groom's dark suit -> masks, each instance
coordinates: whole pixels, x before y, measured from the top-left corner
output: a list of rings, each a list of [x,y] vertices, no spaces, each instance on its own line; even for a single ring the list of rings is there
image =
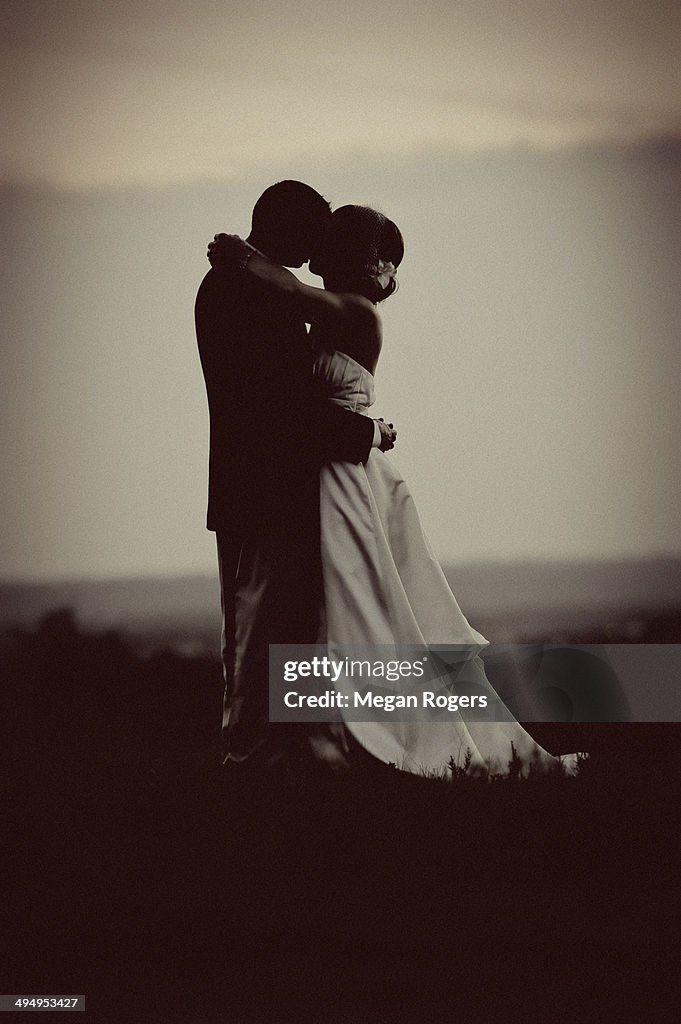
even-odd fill
[[[261,755],[271,760],[284,731],[267,727],[267,656],[269,643],[315,643],[321,602],[321,571],[319,557],[319,467],[324,461],[366,461],[373,439],[373,420],[336,406],[315,392],[312,376],[312,356],[305,324],[287,305],[287,300],[276,296],[243,270],[211,269],[200,286],[195,307],[197,339],[207,391],[210,417],[209,485],[207,527],[217,533],[223,607],[223,655],[226,683],[223,734],[228,754],[234,761]]]

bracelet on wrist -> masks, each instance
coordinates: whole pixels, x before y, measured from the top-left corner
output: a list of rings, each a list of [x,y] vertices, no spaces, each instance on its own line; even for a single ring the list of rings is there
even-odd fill
[[[250,260],[256,253],[256,248],[249,247],[239,263],[239,270],[246,271]]]

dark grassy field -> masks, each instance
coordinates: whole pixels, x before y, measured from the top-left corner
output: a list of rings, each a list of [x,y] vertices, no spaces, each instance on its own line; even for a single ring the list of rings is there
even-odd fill
[[[220,674],[214,661],[167,653],[141,659],[115,634],[82,634],[67,612],[48,616],[38,628],[5,635],[2,650],[5,750],[17,783],[4,827],[12,852],[6,863],[4,992],[86,993],[87,1020],[99,1022],[384,1022],[553,1020],[561,1021],[677,1021],[679,998],[679,926],[678,857],[681,724],[532,725],[536,738],[556,752],[588,748],[593,757],[577,778],[439,782],[362,764],[343,776],[328,778],[308,771],[250,778],[227,778],[219,766]]]

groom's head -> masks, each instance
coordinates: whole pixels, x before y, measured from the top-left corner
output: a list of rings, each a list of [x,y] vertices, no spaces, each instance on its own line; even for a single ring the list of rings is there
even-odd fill
[[[317,247],[331,213],[330,205],[321,195],[308,185],[294,180],[286,180],[277,183],[266,189],[257,201],[253,209],[250,242],[272,259],[286,266],[301,267]]]

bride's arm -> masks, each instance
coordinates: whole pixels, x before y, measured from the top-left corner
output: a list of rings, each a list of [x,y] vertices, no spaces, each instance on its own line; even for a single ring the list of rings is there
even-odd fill
[[[346,328],[343,349],[373,373],[381,350],[381,322],[372,304],[362,296],[351,294],[338,294],[307,286],[288,270],[270,260],[252,246],[235,235],[219,234],[208,247],[208,258],[213,269],[224,268],[249,273],[280,295],[285,303],[289,297],[303,318],[311,322],[330,323]],[[374,420],[371,447],[378,447],[383,451],[389,451],[394,445],[397,434],[392,424],[386,424],[381,420]],[[328,450],[322,461],[347,461],[347,455]],[[325,400],[321,403],[327,416],[339,412],[338,408]],[[334,431],[324,433],[333,440]],[[355,461],[366,461],[366,454]],[[354,330],[348,331],[347,326],[352,326]],[[344,415],[340,420],[345,423]]]
[[[292,306],[307,322],[359,329],[375,330],[380,323],[380,319],[372,303],[362,296],[352,293],[337,293],[304,284],[290,271],[274,262],[252,246],[235,235],[219,234],[209,246],[208,257],[214,269],[221,266],[238,267],[283,298],[287,298]]]

